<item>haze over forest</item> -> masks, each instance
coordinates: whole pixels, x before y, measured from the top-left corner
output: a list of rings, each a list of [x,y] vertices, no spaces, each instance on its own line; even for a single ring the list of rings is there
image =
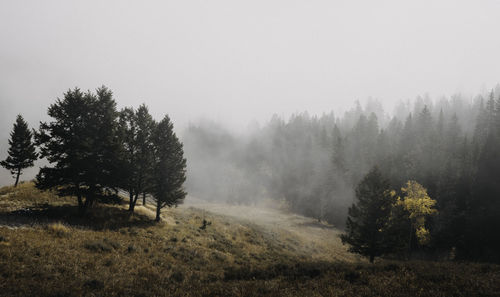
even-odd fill
[[[497,296],[500,291],[500,57],[500,0],[446,0],[436,1],[366,0],[144,1],[120,0],[98,1],[0,1],[0,272],[0,296],[331,296]]]
[[[0,159],[6,156],[8,135],[17,114],[21,113],[32,127],[37,128],[39,120],[45,120],[48,105],[70,88],[77,86],[85,90],[105,85],[113,90],[119,108],[147,103],[155,119],[168,112],[175,124],[180,135],[189,124],[203,118],[220,124],[230,131],[240,133],[256,122],[264,126],[275,113],[284,118],[304,111],[319,115],[333,111],[339,116],[355,105],[356,100],[378,99],[390,114],[399,102],[428,94],[435,99],[459,93],[469,100],[477,94],[486,95],[500,79],[500,40],[496,37],[500,22],[497,13],[500,9],[500,1],[445,1],[335,1],[254,1],[247,3],[236,3],[232,1],[184,1],[180,2],[150,1],[146,5],[130,1],[94,1],[76,2],[54,1],[2,2],[0,12],[0,111]],[[0,170],[0,184],[5,185],[11,181],[7,170]],[[34,177],[34,169],[24,174],[23,179]]]

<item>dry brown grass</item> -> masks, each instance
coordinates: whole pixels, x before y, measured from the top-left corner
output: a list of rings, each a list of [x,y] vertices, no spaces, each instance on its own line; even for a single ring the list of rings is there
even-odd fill
[[[56,223],[52,223],[48,225],[46,227],[49,232],[50,233],[58,237],[63,237],[70,236],[71,233],[71,229],[67,226],[61,223],[62,222],[58,222]]]
[[[22,182],[16,187],[10,186],[0,187],[0,206],[12,208],[27,206],[49,204],[55,205],[67,203],[71,203],[76,202],[75,197],[60,197],[56,195],[50,191],[41,191],[35,188],[33,182]]]
[[[96,223],[62,220],[51,223],[18,228],[0,227],[0,296],[7,296],[497,296],[500,291],[500,266],[488,264],[416,262],[405,263],[380,261],[373,266],[363,262],[336,261],[334,255],[319,261],[300,235],[290,231],[276,232],[260,225],[228,216],[224,216],[189,207],[165,211],[166,222],[158,224],[146,224],[154,218],[147,209],[139,209],[139,214],[131,216],[120,206],[104,206],[93,210],[93,215],[87,218]],[[204,230],[200,229],[204,218],[211,223]],[[111,215],[116,215],[108,225],[104,223]]]

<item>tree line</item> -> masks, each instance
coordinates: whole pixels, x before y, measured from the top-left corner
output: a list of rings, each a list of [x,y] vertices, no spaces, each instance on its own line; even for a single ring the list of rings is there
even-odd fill
[[[141,194],[145,205],[147,194],[156,202],[156,220],[160,221],[161,208],[181,204],[186,195],[183,185],[186,178],[186,162],[183,151],[183,146],[173,130],[173,124],[167,114],[161,121],[156,122],[149,113],[148,108],[143,104],[138,109],[126,108],[118,111],[111,90],[103,86],[92,92],[83,92],[77,88],[67,91],[62,99],[58,99],[47,109],[52,121],[40,123],[39,129],[31,131],[21,115],[17,117],[9,142],[9,155],[1,164],[16,177],[16,186],[23,169],[31,166],[38,157],[46,159],[50,165],[41,167],[34,182],[38,189],[55,191],[61,196],[73,196],[77,198],[79,211],[83,215],[97,201],[110,201],[112,192],[117,194],[119,190],[127,191],[129,198],[129,210],[133,212],[138,199]]]
[[[404,252],[439,257],[495,261],[499,261],[500,237],[500,184],[498,180],[500,173],[500,86],[486,94],[470,98],[459,95],[432,101],[427,95],[410,102],[402,102],[396,106],[394,114],[390,117],[376,100],[370,100],[364,107],[360,103],[340,116],[330,113],[315,117],[305,113],[296,114],[287,119],[275,116],[266,124],[245,135],[238,135],[216,124],[203,122],[189,127],[184,134],[186,154],[190,161],[187,187],[192,194],[235,203],[254,203],[259,199],[273,199],[286,204],[292,211],[345,227],[349,208],[358,200],[355,189],[375,165],[388,184],[388,189],[396,189],[396,197],[405,197],[401,189],[406,187],[408,181],[414,181],[424,188],[429,197],[436,201],[435,208],[437,213],[426,220],[425,227],[429,240],[425,245],[418,244],[417,229],[412,228],[411,241],[409,232],[411,221],[407,216],[405,227]],[[196,149],[203,146],[203,151]]]
[[[187,188],[193,195],[211,199],[221,199],[234,203],[253,203],[258,199],[273,199],[288,206],[292,211],[350,229],[349,217],[355,222],[351,209],[361,202],[359,187],[376,165],[383,186],[381,192],[390,202],[383,215],[376,215],[384,222],[383,234],[393,246],[410,254],[444,255],[459,259],[499,261],[500,193],[500,86],[485,95],[468,98],[459,95],[434,101],[425,96],[397,105],[393,116],[388,116],[376,100],[369,101],[366,106],[357,105],[340,116],[330,113],[317,117],[302,112],[286,120],[276,115],[265,125],[246,135],[236,135],[217,125],[205,122],[190,126],[183,135],[186,155],[189,160]],[[50,122],[41,124],[34,136],[41,157],[45,158],[53,165],[41,168],[35,184],[41,189],[56,189],[59,194],[76,196],[82,213],[109,190],[123,189],[129,195],[129,210],[133,210],[140,196],[150,195],[157,200],[158,209],[181,202],[185,195],[182,185],[186,177],[186,162],[183,156],[183,147],[173,131],[172,122],[166,117],[159,123],[153,121],[145,105],[135,110],[128,107],[118,112],[111,91],[103,87],[94,93],[71,90],[49,107]],[[13,145],[20,139],[31,138],[29,129],[18,119],[11,135],[9,156],[3,163],[16,177],[24,166],[30,166],[36,154],[27,141],[22,145]],[[416,220],[406,193],[417,185],[423,187],[417,191],[430,200],[415,200],[426,204],[436,201],[432,207],[424,208],[435,214]],[[26,158],[15,156],[18,147],[25,150]],[[394,230],[387,226],[397,226],[405,230]],[[396,253],[385,248],[385,253]],[[397,217],[400,223],[392,224]]]

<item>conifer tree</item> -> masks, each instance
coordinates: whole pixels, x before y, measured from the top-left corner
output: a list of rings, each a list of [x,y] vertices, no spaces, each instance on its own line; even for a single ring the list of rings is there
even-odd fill
[[[116,104],[109,89],[101,86],[95,94],[88,92],[84,94],[77,88],[64,94],[64,99],[59,99],[48,108],[48,115],[54,119],[47,123],[41,123],[39,132],[35,136],[41,151],[41,156],[46,158],[52,166],[41,167],[36,179],[36,187],[42,190],[56,189],[60,196],[76,196],[81,214],[85,212],[102,193],[105,188],[114,187],[117,183],[117,157],[118,148]]]
[[[183,155],[183,146],[173,131],[173,125],[168,116],[166,116],[157,125],[153,138],[154,151],[153,170],[151,190],[152,196],[156,203],[156,221],[160,221],[161,209],[165,207],[177,206],[178,204],[182,203],[187,193],[184,190],[183,185],[186,179],[186,160]]]
[[[121,178],[120,187],[125,189],[129,194],[129,211],[133,212],[137,201],[140,194],[143,194],[143,204],[145,204],[145,194],[148,190],[152,163],[152,152],[153,148],[152,139],[152,135],[155,126],[154,122],[145,105],[141,105],[136,111],[130,108],[126,108],[120,112],[120,129],[121,154],[120,161],[122,172],[120,172]]]
[[[375,257],[383,255],[392,251],[390,244],[389,235],[386,230],[389,224],[390,215],[392,206],[395,201],[395,192],[390,190],[389,183],[382,175],[378,168],[374,167],[362,180],[358,185],[356,189],[356,194],[357,202],[349,208],[345,234],[341,235],[342,243],[350,245],[349,250],[351,252],[360,254],[369,258],[370,262],[373,263]]]
[[[23,169],[34,166],[33,165],[38,156],[35,150],[34,144],[32,141],[32,133],[29,129],[27,124],[21,115],[18,115],[14,124],[13,129],[10,135],[11,137],[8,142],[9,143],[8,156],[5,160],[0,162],[0,165],[10,171],[15,178],[15,185],[16,187]]]

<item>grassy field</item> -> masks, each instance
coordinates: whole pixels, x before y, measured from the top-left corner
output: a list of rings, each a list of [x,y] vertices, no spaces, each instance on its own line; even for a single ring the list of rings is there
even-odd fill
[[[165,211],[163,223],[153,223],[153,212],[147,207],[138,207],[136,214],[130,216],[124,205],[97,205],[86,218],[78,218],[74,197],[59,198],[49,193],[38,192],[29,182],[16,188],[6,187],[0,189],[0,296],[7,296],[500,296],[500,266],[491,264],[436,262],[397,262],[380,260],[373,265],[346,252],[336,236],[340,232],[331,226],[320,224],[306,218],[266,209],[196,203]],[[205,229],[201,229],[203,218],[209,222]]]

